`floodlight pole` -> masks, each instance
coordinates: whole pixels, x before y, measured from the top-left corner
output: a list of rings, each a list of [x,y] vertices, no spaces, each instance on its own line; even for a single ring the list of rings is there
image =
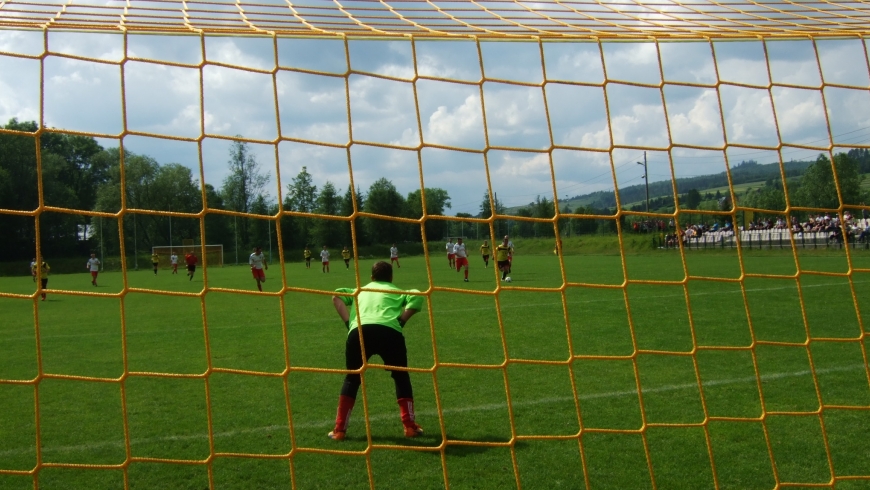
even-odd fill
[[[137,224],[137,216],[134,212],[134,270],[138,271],[138,253]]]
[[[104,257],[103,234],[103,219],[101,216],[99,221],[100,225],[100,263],[101,271],[105,270],[104,269]]]
[[[644,159],[643,163],[637,162],[638,165],[643,165],[644,169],[644,175],[643,177],[645,181],[646,189],[646,212],[649,213],[649,189],[648,180],[647,159],[647,155],[645,150],[644,152]]]
[[[171,214],[169,216],[169,239],[170,253],[172,253],[172,231],[171,218]],[[171,202],[169,205],[169,212],[171,213]]]

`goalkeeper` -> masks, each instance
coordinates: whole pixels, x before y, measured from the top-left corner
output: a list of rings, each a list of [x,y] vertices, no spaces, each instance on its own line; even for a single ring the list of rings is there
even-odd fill
[[[386,366],[408,367],[407,350],[402,330],[407,320],[423,308],[423,296],[405,294],[392,283],[393,271],[391,264],[381,261],[373,265],[370,283],[365,288],[397,291],[393,293],[363,291],[358,294],[358,309],[361,318],[357,318],[357,307],[353,306],[354,296],[333,296],[334,307],[349,330],[345,346],[346,370],[359,370],[363,365],[363,356],[360,346],[360,330],[362,330],[366,360],[376,354],[380,356]],[[390,370],[394,382],[405,437],[416,437],[423,434],[423,430],[415,421],[411,380],[408,371]],[[361,382],[361,374],[347,374],[340,395],[334,430],[327,435],[332,439],[339,441],[344,440],[348,423]],[[356,289],[342,288],[335,291],[341,293],[355,293]]]

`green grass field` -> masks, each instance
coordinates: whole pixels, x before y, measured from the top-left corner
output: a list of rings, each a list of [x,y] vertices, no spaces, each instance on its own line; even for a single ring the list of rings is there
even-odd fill
[[[687,284],[624,283],[623,263],[619,255],[571,255],[564,258],[565,292],[559,258],[552,255],[524,255],[520,246],[511,288],[548,288],[544,291],[499,290],[494,270],[473,257],[468,284],[439,255],[431,257],[431,278],[423,257],[405,258],[393,281],[401,287],[433,290],[425,310],[405,327],[414,386],[418,421],[427,431],[422,439],[404,440],[391,379],[381,367],[368,370],[345,442],[328,440],[342,379],[344,327],[332,309],[329,292],[355,284],[355,272],[336,260],[329,275],[295,262],[286,266],[286,295],[277,266],[268,270],[267,295],[204,291],[202,270],[193,282],[164,270],[130,272],[123,298],[49,292],[47,301],[0,297],[0,443],[0,489],[34,488],[37,463],[36,481],[41,489],[170,489],[371,488],[406,489],[594,488],[774,488],[778,483],[835,484],[838,490],[870,487],[870,393],[865,326],[870,319],[870,272],[854,272],[852,277],[812,274],[849,271],[844,252],[799,251],[800,278],[795,259],[787,250],[745,253],[743,271],[772,277],[747,277],[743,283],[711,280],[740,278],[741,266],[734,251],[699,251],[686,254]],[[677,251],[626,255],[625,270],[631,281],[683,281],[685,267]],[[125,290],[122,273],[103,273],[96,289],[84,273],[50,276],[50,289],[115,294]],[[257,290],[246,266],[208,269],[208,287]],[[31,294],[35,288],[29,277],[0,278],[1,293]],[[852,252],[854,268],[870,268],[870,253]],[[360,262],[360,275],[366,280],[373,260]]]

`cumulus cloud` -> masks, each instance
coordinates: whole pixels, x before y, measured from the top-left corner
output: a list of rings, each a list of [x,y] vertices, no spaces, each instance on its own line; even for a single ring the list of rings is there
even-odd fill
[[[446,43],[442,41],[430,41],[422,40],[415,43],[419,75],[469,81],[476,81],[481,79],[480,63],[475,42],[465,40]]]
[[[280,115],[282,136],[339,144],[346,144],[349,140],[345,79],[337,77],[326,77],[286,71],[279,71],[277,75],[278,91],[278,100]]]
[[[608,80],[628,80],[650,84],[657,84],[661,81],[658,58],[658,54],[655,44],[649,43],[603,43],[605,68],[606,66]]]
[[[48,56],[45,60],[45,121],[47,126],[64,129],[100,133],[109,135],[122,133],[121,84],[120,67],[112,65]]]
[[[728,143],[736,143],[765,146],[777,146],[779,142],[776,133],[771,102],[767,90],[724,85],[720,87]]]
[[[715,84],[717,80],[713,59],[713,53],[710,44],[705,42],[690,43],[680,42],[661,42],[659,46],[665,80],[704,84]]]
[[[747,41],[738,43],[725,41],[720,41],[713,44],[716,56],[716,61],[720,80],[765,87],[770,83],[763,43],[758,41]]]
[[[424,141],[428,143],[466,148],[483,149],[485,145],[479,90],[478,86],[422,80],[417,85],[420,113],[424,134]]]
[[[813,43],[808,40],[790,40],[786,41],[770,41],[766,43],[772,81],[776,83],[780,83],[813,87],[818,87],[821,83],[818,64]]]
[[[485,82],[484,91],[486,118],[490,145],[499,146],[538,149],[546,148],[550,146],[546,115],[544,109],[542,90],[536,87],[528,87],[489,82]]]
[[[819,53],[819,58],[825,82],[862,87],[867,87],[870,82],[868,77],[867,60],[862,39],[843,39],[841,40],[819,40],[817,44]]]
[[[616,84],[608,84],[607,91],[614,145],[623,145],[657,147],[668,147],[668,140],[663,107],[659,90]]]
[[[130,61],[125,66],[125,80],[127,120],[129,130],[187,137],[198,137],[202,132],[200,124],[199,83],[199,70]],[[161,97],[154,97],[154,93],[159,93]]]
[[[593,42],[564,43],[560,42],[545,42],[543,45],[546,70],[548,80],[556,80],[577,82],[598,83],[604,81],[603,64],[598,44]]]
[[[11,119],[16,118],[20,121],[39,121],[39,60],[34,60],[4,56],[0,56],[0,73],[16,73],[15,77],[5,77],[0,74],[0,125],[4,125]]]
[[[415,103],[410,41],[354,41],[349,42],[352,69],[409,80],[398,82],[357,74],[348,77],[354,140],[404,146],[410,150],[386,150],[355,143],[350,147],[355,182],[363,191],[377,178],[388,177],[405,195],[420,186],[416,147],[422,141],[478,151],[484,148],[482,105],[485,109],[491,145],[533,149],[533,153],[493,151],[482,153],[423,149],[424,185],[447,189],[456,205],[452,211],[476,213],[487,182],[485,157],[495,189],[504,202],[527,203],[539,195],[551,197],[553,185],[548,154],[539,151],[551,146],[544,106],[545,91],[554,143],[574,148],[609,149],[611,144],[647,147],[650,165],[665,165],[649,175],[668,175],[667,157],[650,150],[669,146],[660,91],[609,82],[605,87],[576,85],[603,83],[605,60],[609,78],[658,84],[658,60],[655,43],[603,43],[604,59],[598,43],[543,42],[547,81],[544,88],[485,82],[482,102],[480,86],[449,82],[481,80],[481,63],[475,42],[415,41],[418,74],[450,80],[417,80]],[[196,136],[202,131],[272,141],[279,137],[276,120],[280,116],[282,136],[335,144],[349,142],[345,73],[349,65],[342,40],[277,39],[279,66],[339,74],[333,78],[279,69],[275,87],[271,76],[206,64],[203,69],[205,108],[199,106],[199,69],[126,62],[127,118],[131,129],[175,136]],[[664,88],[674,143],[716,146],[722,144],[717,95],[721,95],[729,144],[777,145],[769,92],[724,85],[719,90]],[[105,134],[104,145],[118,144],[111,136],[121,132],[120,66],[47,56],[45,64],[45,113],[48,126]],[[552,152],[558,196],[612,188],[611,158],[621,184],[641,183],[643,150],[586,151],[558,150]],[[39,112],[39,61],[0,56],[0,118],[37,119]],[[773,96],[784,143],[804,144],[828,136],[818,94],[773,88]],[[281,176],[286,184],[305,164],[319,186],[328,179],[343,189],[350,181],[346,149],[279,141]],[[487,43],[482,47],[487,77],[540,82],[540,51],[535,43]],[[709,84],[716,82],[710,43],[659,43],[665,80]],[[856,128],[870,127],[870,95],[864,90],[826,89],[824,95],[836,144],[850,144]],[[272,69],[275,57],[272,39],[210,36],[205,39],[208,61],[259,69]],[[716,60],[723,80],[767,86],[766,63],[759,43],[716,43]],[[819,84],[815,56],[808,42],[768,43],[774,83]],[[196,36],[159,37],[130,34],[128,55],[195,65],[201,63],[202,41]],[[866,62],[856,57],[860,42],[825,41],[819,44],[826,82],[853,83],[866,79]],[[118,35],[51,32],[48,46],[54,51],[114,61],[124,58]],[[199,171],[197,145],[179,147],[159,138],[126,137],[129,148],[167,163],[180,160]],[[207,137],[201,146],[207,182],[219,188],[226,174],[229,142]],[[32,55],[43,53],[42,32],[1,31],[0,50]],[[275,144],[251,145],[262,165],[275,170]],[[685,154],[686,173],[708,170]],[[611,143],[604,95],[606,90],[613,132]],[[205,128],[199,128],[201,110],[205,115]]]
[[[788,88],[774,88],[772,92],[781,136],[783,143],[801,144],[813,146],[827,147],[830,141],[827,132],[827,124],[820,91],[814,90],[804,90]]]
[[[203,71],[203,97],[206,115],[205,132],[230,136],[239,135],[252,139],[273,140],[278,136],[277,131],[273,84],[271,75],[215,66],[204,66]]]
[[[714,90],[679,87],[665,87],[665,101],[667,105],[670,128],[673,143],[700,146],[710,146],[719,147],[723,145],[723,135],[717,94]],[[691,92],[693,96],[685,101],[681,101],[676,95],[677,91]]]
[[[417,146],[421,140],[417,127],[416,108],[411,84],[365,76],[354,75],[350,80],[350,104],[353,117],[352,124],[353,137],[355,141],[365,141],[389,144],[400,142],[405,146]],[[412,133],[405,133],[408,129]]]

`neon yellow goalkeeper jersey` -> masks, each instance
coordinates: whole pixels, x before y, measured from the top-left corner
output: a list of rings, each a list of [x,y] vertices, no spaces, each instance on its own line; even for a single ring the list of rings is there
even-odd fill
[[[421,310],[424,303],[424,296],[404,294],[406,291],[398,288],[390,282],[379,282],[375,281],[363,286],[367,288],[371,288],[396,291],[396,293],[386,293],[370,291],[362,291],[359,295],[359,308],[362,324],[377,324],[387,326],[402,333],[402,328],[397,320],[405,309]],[[358,327],[360,323],[356,313],[357,308],[353,304],[354,298],[350,296],[339,296],[348,308],[350,316],[349,332]],[[357,290],[352,288],[338,288],[335,292],[353,294]],[[406,292],[419,292],[415,288]]]

